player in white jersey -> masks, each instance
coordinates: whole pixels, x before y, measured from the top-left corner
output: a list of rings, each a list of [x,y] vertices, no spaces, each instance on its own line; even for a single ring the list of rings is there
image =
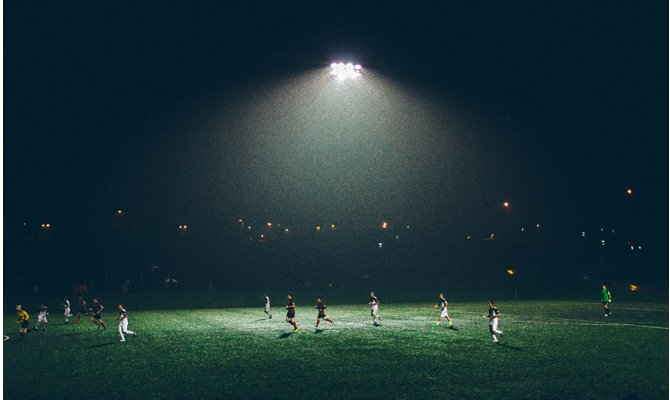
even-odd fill
[[[272,319],[272,315],[270,312],[270,300],[267,294],[264,294],[265,300],[265,308],[264,312],[267,314],[269,319]]]
[[[438,304],[434,306],[434,308],[438,308],[439,307],[441,311],[438,320],[435,324],[433,325],[438,326],[442,319],[446,317],[448,321],[448,323],[447,327],[451,327],[453,326],[450,318],[448,314],[448,308],[447,310],[448,303],[444,297],[443,293],[439,293],[439,299],[440,299]]]
[[[71,314],[70,303],[68,299],[66,298],[64,298],[64,303],[62,303],[62,305],[64,309],[65,324],[68,324],[69,322],[69,318],[73,316],[73,314]]]
[[[371,315],[373,318],[373,325],[378,326],[380,325],[378,321],[378,320],[381,321],[381,315],[378,315],[378,313],[379,301],[374,292],[370,292],[371,301],[367,304],[371,305]]]
[[[498,338],[497,340],[496,334],[500,334],[501,338],[505,336],[502,331],[498,330],[498,318],[501,315],[498,309],[494,305],[493,301],[489,301],[488,305],[489,307],[489,311],[488,315],[484,315],[485,319],[487,316],[489,319],[489,330],[492,336],[494,343],[498,343]]]
[[[121,338],[120,342],[125,342],[124,334],[130,334],[136,337],[136,333],[127,329],[128,325],[127,313],[123,306],[124,305],[119,304],[118,307],[120,314],[116,319],[119,320],[119,331]]]
[[[37,323],[33,330],[38,330],[38,326],[42,323],[43,323],[43,330],[47,330],[46,329],[48,323],[47,318],[48,312],[48,308],[43,304],[41,304],[40,307],[37,312],[37,319],[38,317]]]

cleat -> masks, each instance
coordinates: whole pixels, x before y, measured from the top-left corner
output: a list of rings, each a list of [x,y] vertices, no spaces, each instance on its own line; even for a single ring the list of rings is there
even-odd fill
[[[332,321],[328,321],[332,324],[335,322],[331,320]]]
[[[453,324],[450,323],[446,326],[450,328],[453,327]]]
[[[121,339],[120,342],[125,342],[125,339]]]
[[[433,323],[433,325],[437,327],[438,326],[440,325],[437,323]]]
[[[133,337],[137,337],[137,334],[135,333],[133,333]]]
[[[608,317],[608,314],[603,315],[606,317]]]
[[[300,330],[296,328],[297,329],[294,329],[293,333],[296,333]]]

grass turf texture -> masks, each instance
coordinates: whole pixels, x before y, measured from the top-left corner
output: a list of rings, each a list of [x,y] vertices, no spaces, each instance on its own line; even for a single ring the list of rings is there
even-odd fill
[[[10,399],[41,397],[52,399],[92,398],[102,396],[149,399],[210,398],[440,398],[478,399],[483,398],[535,399],[594,398],[620,399],[632,394],[643,399],[668,398],[668,304],[612,303],[613,316],[605,318],[599,303],[531,301],[497,303],[502,313],[499,327],[506,333],[500,344],[493,344],[488,329],[486,303],[450,303],[450,314],[457,330],[447,329],[445,319],[439,327],[432,326],[439,313],[429,304],[381,304],[382,327],[373,327],[368,306],[328,304],[327,314],[335,323],[321,322],[322,332],[314,329],[317,313],[310,305],[298,303],[296,318],[300,331],[294,335],[281,307],[273,307],[273,320],[266,319],[262,307],[227,309],[151,311],[129,311],[129,329],[139,333],[137,338],[126,335],[126,343],[119,343],[117,313],[111,302],[103,315],[109,330],[100,332],[87,318],[80,324],[63,325],[62,313],[50,313],[48,331],[30,331],[21,343],[15,317],[4,317],[4,334],[11,338],[4,342],[4,397]],[[31,329],[37,320],[31,314]]]

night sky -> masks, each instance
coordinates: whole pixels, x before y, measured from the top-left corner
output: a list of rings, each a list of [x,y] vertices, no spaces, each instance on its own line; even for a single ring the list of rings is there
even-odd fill
[[[90,226],[95,220],[122,210],[128,215],[167,225],[233,224],[239,217],[249,221],[283,221],[287,224],[374,224],[384,220],[449,226],[455,233],[488,229],[506,211],[516,226],[540,223],[575,231],[623,226],[640,239],[660,246],[667,257],[668,229],[668,4],[660,2],[518,3],[497,2],[475,5],[388,3],[376,7],[359,3],[279,3],[175,5],[95,2],[89,4],[6,2],[4,12],[4,227],[22,222]],[[361,63],[365,74],[356,80],[338,81],[328,73],[332,61]],[[512,209],[502,212],[503,201],[509,201]]]

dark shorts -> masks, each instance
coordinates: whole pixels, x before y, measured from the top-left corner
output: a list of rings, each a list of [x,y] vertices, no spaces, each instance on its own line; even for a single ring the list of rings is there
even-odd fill
[[[602,302],[604,306],[608,306],[610,302],[608,301],[604,301]]]
[[[295,313],[293,312],[288,312],[286,316],[287,318],[292,319],[295,317]]]
[[[101,320],[101,315],[99,314],[95,314],[94,313],[93,318],[97,320]]]
[[[22,329],[27,329],[29,325],[29,321],[22,321],[20,325]]]
[[[326,317],[325,313],[323,314],[319,314],[317,318],[317,319],[321,318],[325,318]]]

